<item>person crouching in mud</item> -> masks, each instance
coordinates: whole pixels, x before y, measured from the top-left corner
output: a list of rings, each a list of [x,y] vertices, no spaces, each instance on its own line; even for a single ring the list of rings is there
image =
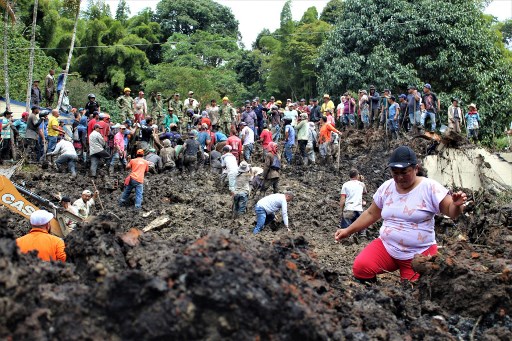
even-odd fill
[[[399,270],[401,279],[405,280],[414,281],[420,277],[412,268],[411,261],[416,254],[429,255],[436,255],[437,249],[434,227],[434,216],[439,213],[446,215],[453,219],[457,218],[463,211],[463,206],[466,201],[466,194],[460,191],[452,194],[444,187],[434,180],[419,175],[420,170],[415,153],[408,146],[402,146],[394,150],[390,157],[388,165],[391,171],[392,178],[379,187],[373,198],[371,206],[354,222],[346,228],[337,230],[334,238],[339,241],[368,227],[382,218],[383,222],[380,232],[380,236],[364,248],[356,258],[353,265],[353,273],[356,279],[362,282],[375,282],[377,274]]]

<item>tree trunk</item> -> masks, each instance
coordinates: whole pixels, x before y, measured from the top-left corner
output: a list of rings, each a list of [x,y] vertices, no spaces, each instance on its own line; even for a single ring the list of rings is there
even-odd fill
[[[62,90],[60,93],[56,109],[60,109],[64,93],[66,86],[67,78],[71,61],[73,54],[74,47],[76,36],[77,26],[79,17],[81,0],[76,0],[76,12],[74,25],[72,38],[65,71],[63,81]]]
[[[29,112],[31,105],[31,92],[33,77],[34,60],[35,48],[35,42],[36,26],[37,18],[38,0],[34,0],[34,5],[33,16],[31,36],[30,47],[29,71],[28,74],[28,83],[26,99],[26,111]]]
[[[5,92],[6,110],[10,110],[10,105],[9,84],[8,61],[8,30],[9,10],[8,12],[9,5],[7,2],[6,4],[4,20],[4,44],[3,48],[4,60],[4,72]]]

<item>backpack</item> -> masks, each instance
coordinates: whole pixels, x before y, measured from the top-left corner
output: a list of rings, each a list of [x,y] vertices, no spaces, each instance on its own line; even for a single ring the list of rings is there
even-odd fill
[[[270,169],[275,170],[280,170],[281,168],[281,162],[276,154],[275,156],[274,154],[272,162],[270,166]]]

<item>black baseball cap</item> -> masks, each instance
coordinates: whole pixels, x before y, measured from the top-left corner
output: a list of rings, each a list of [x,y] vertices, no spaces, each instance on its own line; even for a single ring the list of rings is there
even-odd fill
[[[417,159],[416,155],[412,149],[407,146],[400,146],[393,151],[391,155],[389,160],[388,167],[395,168],[406,168],[412,165],[417,165]]]

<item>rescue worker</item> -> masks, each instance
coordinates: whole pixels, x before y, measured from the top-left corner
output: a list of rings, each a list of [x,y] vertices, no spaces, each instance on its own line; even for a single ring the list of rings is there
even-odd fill
[[[125,187],[121,197],[119,201],[120,206],[124,206],[128,200],[131,193],[134,188],[135,190],[135,209],[142,209],[143,193],[143,188],[144,178],[145,174],[149,171],[149,162],[143,159],[144,155],[144,150],[140,149],[136,153],[136,158],[131,160],[126,167],[127,170],[131,170],[131,172],[125,180]]]
[[[78,216],[78,214],[77,209],[73,206],[71,204],[71,200],[69,197],[65,196],[61,198],[60,203],[62,207],[65,210],[73,214]],[[68,218],[64,217],[63,216],[63,220],[66,227],[67,228],[61,232],[66,236],[76,228],[76,223],[72,220]]]
[[[130,119],[133,120],[134,118],[134,103],[135,105],[134,99],[130,96],[131,90],[130,88],[124,88],[124,93],[122,96],[118,97],[116,101],[118,108],[120,111],[120,116],[122,121],[126,121],[126,119]]]
[[[153,119],[158,126],[161,127],[163,123],[164,113],[164,101],[160,92],[155,93],[153,91],[150,96],[150,100],[152,105],[151,108],[150,114]]]
[[[73,204],[73,207],[75,207],[77,212],[78,217],[79,216],[84,220],[85,220],[89,217],[91,212],[91,208],[95,205],[95,200],[93,199],[97,199],[99,195],[99,191],[95,191],[94,194],[89,190],[85,189],[82,193],[81,198],[76,200]]]
[[[54,218],[53,214],[45,210],[37,210],[30,215],[30,223],[32,228],[28,234],[22,237],[16,239],[17,245],[22,253],[27,253],[34,250],[38,252],[38,258],[44,261],[66,261],[65,244],[62,239],[50,234],[51,230],[51,226],[50,221]]]
[[[88,95],[88,100],[89,100],[84,107],[85,111],[85,116],[89,119],[93,112],[100,112],[100,104],[96,100],[95,94],[91,93],[89,94]]]
[[[225,96],[222,100],[222,104],[220,106],[219,111],[220,115],[219,120],[219,126],[223,128],[223,131],[227,132],[230,131],[232,123],[236,122],[236,111],[231,105],[229,102],[229,98]]]
[[[183,163],[186,168],[191,172],[197,169],[198,159],[198,152],[200,152],[200,146],[199,142],[195,139],[195,135],[193,132],[189,132],[189,138],[185,142],[183,146],[178,155],[178,158],[182,154],[184,154]],[[202,150],[201,153],[202,156]]]
[[[294,196],[292,192],[286,192],[283,194],[278,193],[276,194],[272,194],[263,198],[259,200],[255,206],[255,210],[257,218],[257,222],[256,226],[253,231],[254,234],[260,233],[264,226],[275,220],[275,213],[280,210],[282,216],[283,222],[289,232],[290,232],[288,218],[287,203],[292,200]]]
[[[71,174],[72,179],[76,177],[76,163],[78,160],[77,154],[70,137],[66,136],[60,140],[55,147],[54,151],[47,153],[48,156],[59,155],[55,163],[58,171],[61,171],[63,166],[67,164],[68,170]]]

